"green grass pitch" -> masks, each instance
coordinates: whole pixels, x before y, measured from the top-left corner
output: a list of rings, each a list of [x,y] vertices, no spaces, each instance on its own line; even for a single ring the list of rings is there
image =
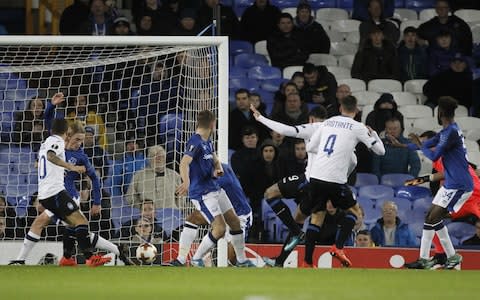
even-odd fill
[[[327,270],[323,269],[273,269],[205,268],[207,269],[162,267],[109,267],[89,268],[85,267],[67,268],[40,266],[24,266],[8,267],[0,267],[1,298],[10,300],[15,299],[37,300],[42,299],[80,299],[84,300],[105,299],[109,300],[128,299],[132,300],[141,299],[242,299],[253,300],[288,299],[400,299],[404,300],[419,299],[474,299],[478,297],[478,282],[480,271],[440,271],[406,270],[338,269]]]

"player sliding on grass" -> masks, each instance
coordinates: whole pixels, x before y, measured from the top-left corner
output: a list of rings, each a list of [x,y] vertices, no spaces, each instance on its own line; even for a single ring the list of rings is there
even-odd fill
[[[450,213],[449,216],[452,220],[460,220],[474,215],[478,219],[480,219],[480,180],[476,172],[470,164],[468,170],[473,182],[473,190],[472,194],[461,208],[456,212]],[[419,177],[405,182],[405,185],[417,185],[432,181],[433,182],[440,181],[445,179],[444,167],[441,158],[433,162],[433,168],[438,172],[436,173]],[[435,253],[432,259],[434,261],[434,265],[444,266],[447,261],[447,257],[437,234],[433,238],[434,251]],[[414,262],[405,264],[405,267],[418,269],[419,268],[423,268],[423,264],[419,263],[419,260]],[[420,139],[425,138],[432,138],[437,134],[434,132],[427,132],[420,135]]]
[[[224,175],[218,178],[217,182],[221,188],[225,191],[236,215],[235,217],[230,210],[223,214],[227,224],[237,224],[236,217],[237,215],[240,222],[240,228],[243,232],[244,240],[246,234],[251,226],[252,222],[252,211],[250,206],[239,181],[230,166],[226,164],[222,164]],[[206,220],[199,211],[193,211],[187,218],[183,229],[180,236],[179,246],[179,250],[177,258],[169,263],[170,266],[185,266],[191,246],[197,234],[198,226],[208,224]],[[228,254],[228,258],[231,264],[235,265],[237,261],[236,255],[232,245],[232,235],[227,231],[224,238],[229,242]]]
[[[312,137],[306,150],[317,154],[314,160],[310,176],[311,194],[311,200],[317,204],[321,214],[318,231],[320,231],[325,215],[326,203],[329,199],[335,207],[343,209],[346,214],[341,225],[335,244],[330,248],[330,254],[341,261],[344,266],[348,267],[353,265],[343,250],[345,242],[350,235],[357,219],[361,216],[361,210],[346,182],[349,172],[351,156],[359,142],[363,143],[377,155],[384,155],[385,149],[381,140],[375,131],[361,123],[354,120],[357,110],[357,99],[352,96],[348,96],[341,100],[340,107],[341,116],[336,116],[325,120]]]
[[[449,236],[447,227],[444,226],[443,220],[449,211],[457,213],[465,204],[467,200],[472,194],[473,186],[473,182],[466,156],[466,148],[464,144],[464,138],[459,127],[455,122],[454,118],[456,109],[458,105],[456,100],[450,97],[440,97],[438,103],[438,121],[444,128],[435,136],[422,143],[415,135],[411,135],[414,143],[408,145],[410,149],[421,149],[424,154],[432,161],[436,161],[441,158],[443,163],[445,178],[444,182],[432,201],[432,205],[426,216],[421,240],[420,253],[420,257],[417,261],[418,268],[425,269],[430,269],[437,263],[435,259],[430,259],[430,248],[435,234],[437,234],[447,257],[444,267],[446,269],[452,269],[462,262],[462,256],[456,253]]]
[[[69,128],[65,140],[65,153],[66,161],[78,167],[82,168],[91,179],[93,187],[93,203],[90,214],[94,216],[99,214],[101,209],[101,200],[100,183],[94,169],[91,165],[81,146],[85,138],[85,132],[82,124],[78,122],[74,122]],[[12,260],[10,264],[24,264],[26,259],[40,237],[43,229],[50,224],[51,220],[56,218],[55,214],[51,211],[47,209],[37,216],[28,232],[18,256],[16,260]],[[62,266],[75,266],[76,262],[73,256],[75,249],[75,229],[66,225],[63,237],[63,245],[64,253],[59,263]],[[118,255],[126,264],[130,264],[124,253],[123,249],[117,246],[95,233],[90,233],[90,239],[92,246]],[[67,171],[64,181],[66,190],[78,206],[80,197],[75,184],[80,178],[79,174],[75,171]],[[57,93],[52,98],[51,104],[47,104],[45,112],[45,120],[47,129],[51,129],[55,106],[63,102],[64,98],[63,93]],[[108,258],[102,258],[106,260],[111,260]]]
[[[247,267],[253,266],[253,263],[245,257],[245,248],[244,233],[241,229],[239,220],[232,209],[232,205],[227,196],[224,190],[219,187],[216,178],[224,175],[224,171],[215,153],[210,137],[214,131],[216,126],[216,119],[212,112],[204,110],[198,113],[197,120],[197,128],[195,133],[188,141],[186,145],[186,150],[180,162],[180,174],[182,181],[182,185],[178,186],[176,191],[179,196],[189,196],[196,209],[211,226],[211,231],[202,240],[190,263],[193,266],[200,267],[204,267],[203,257],[217,242],[221,238],[225,235],[226,227],[225,220],[222,214],[227,214],[226,218],[229,222],[231,238],[231,243],[235,251],[237,258],[236,266]],[[184,235],[184,239],[190,239],[194,229],[196,236],[196,228],[194,223],[187,223],[185,227],[189,233]],[[188,254],[190,247],[187,241],[180,238],[180,244],[189,250],[182,249]]]

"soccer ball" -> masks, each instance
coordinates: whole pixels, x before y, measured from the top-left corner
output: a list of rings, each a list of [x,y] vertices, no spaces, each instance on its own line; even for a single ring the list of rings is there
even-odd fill
[[[157,253],[157,248],[152,244],[148,243],[144,243],[139,246],[138,247],[136,251],[136,258],[144,263],[149,264],[155,261]]]

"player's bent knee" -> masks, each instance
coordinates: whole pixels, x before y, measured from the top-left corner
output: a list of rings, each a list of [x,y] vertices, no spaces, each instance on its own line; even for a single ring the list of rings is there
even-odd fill
[[[43,229],[50,223],[50,219],[48,215],[46,213],[42,213],[37,217],[35,219],[31,226],[30,231],[39,235],[40,235]]]
[[[282,197],[282,196],[278,187],[278,184],[274,184],[268,188],[267,189],[264,194],[265,199],[272,199],[280,197]]]
[[[352,207],[348,209],[348,212],[352,213],[357,219],[362,217],[362,212],[358,203],[356,204]]]
[[[88,221],[82,213],[81,214],[79,210],[75,211],[73,213],[66,217],[66,222],[74,226],[84,225],[88,225]]]
[[[193,212],[187,216],[186,221],[193,224],[198,225],[207,225],[208,223],[199,211],[195,211]]]
[[[315,212],[317,213],[312,213],[311,216],[310,223],[318,226],[322,226],[324,221],[325,213],[323,212]]]

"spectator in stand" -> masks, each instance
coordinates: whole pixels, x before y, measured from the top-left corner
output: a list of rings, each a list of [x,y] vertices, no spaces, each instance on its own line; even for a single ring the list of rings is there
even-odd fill
[[[461,243],[462,245],[471,246],[476,245],[476,246],[480,245],[480,219],[476,221],[475,226],[475,234],[471,237]]]
[[[467,58],[458,53],[459,54],[453,57],[448,70],[440,72],[430,78],[424,86],[423,91],[427,98],[425,104],[433,108],[438,105],[438,99],[443,96],[450,96],[456,99],[460,105],[466,106],[469,110],[472,105],[472,96],[473,84],[472,73],[467,62]]]
[[[435,75],[450,68],[450,64],[453,58],[458,52],[454,45],[452,45],[452,40],[451,33],[446,30],[439,32],[436,40],[436,44],[430,48],[429,61],[429,66],[428,71],[430,77]]]
[[[240,24],[241,26],[241,36],[243,40],[247,40],[253,44],[262,40],[267,40],[268,37],[272,35],[277,28],[277,23],[275,22],[279,19],[281,12],[277,7],[270,4],[268,0],[256,0],[253,4],[245,10],[241,18]]]
[[[240,89],[235,92],[236,108],[231,111],[229,115],[229,148],[232,149],[237,150],[241,147],[242,143],[242,138],[241,134],[243,129],[247,126],[255,127],[255,131],[258,138],[260,138],[258,129],[259,127],[252,114],[249,108],[250,104],[249,98],[250,94],[247,89]]]
[[[393,44],[396,45],[400,37],[400,33],[397,25],[396,25],[391,21],[387,20],[383,15],[383,7],[382,0],[369,0],[368,4],[368,8],[369,18],[361,23],[359,27],[360,37],[360,45],[364,45],[370,34],[373,28],[378,27],[383,33],[384,38],[389,41]]]
[[[298,90],[298,91],[302,90],[305,84],[305,78],[303,72],[296,71],[292,76],[291,80],[296,86]]]
[[[140,216],[133,216],[131,220],[126,222],[121,225],[120,236],[122,238],[127,238],[135,234],[134,224],[136,224],[139,219],[145,219],[153,224],[153,235],[160,238],[164,240],[168,238],[166,234],[161,226],[159,221],[156,217],[156,209],[154,201],[150,199],[145,199],[140,205]]]
[[[288,66],[303,65],[308,58],[309,54],[306,50],[304,45],[304,41],[301,34],[294,28],[293,19],[291,15],[287,13],[282,13],[278,20],[277,29],[267,40],[267,49],[273,66],[280,68],[284,68]]]
[[[139,145],[136,141],[131,138],[127,138],[125,145],[125,151],[119,158],[115,159],[113,163],[112,188],[112,196],[122,196],[126,193],[133,176],[134,172],[142,169],[145,167],[146,163],[143,152],[139,149]]]
[[[59,28],[60,34],[65,35],[71,35],[78,34],[79,30],[78,26],[88,20],[89,12],[89,0],[74,0],[73,4],[65,8],[60,18],[60,23]]]
[[[38,151],[41,143],[48,135],[47,131],[44,124],[44,101],[37,97],[33,97],[28,103],[24,112],[16,112],[14,115],[14,126],[12,136],[12,142],[21,145],[19,146],[30,147],[34,151]]]
[[[382,175],[386,174],[395,173],[409,174],[415,177],[417,177],[421,167],[419,156],[416,151],[411,150],[404,146],[409,143],[409,140],[402,135],[402,127],[399,119],[393,117],[385,122],[385,136],[382,140],[385,146],[385,156],[373,155],[372,166],[372,171],[380,180]]]
[[[134,19],[136,22],[137,27],[139,27],[141,20],[143,16],[147,15],[151,17],[152,25],[152,31],[159,35],[166,35],[170,34],[174,27],[176,23],[176,16],[170,9],[169,5],[167,5],[166,1],[149,0],[145,0],[142,6],[139,10],[135,12]]]
[[[99,177],[103,181],[109,173],[109,161],[108,163],[109,158],[108,153],[105,152],[103,148],[97,145],[97,140],[95,136],[95,129],[90,126],[85,126],[85,138],[83,146],[84,151],[87,156],[91,161],[92,164],[95,168]]]
[[[459,9],[475,9],[480,10],[480,2],[476,0],[456,0],[454,1],[450,1],[452,2],[451,5],[452,10],[455,11]]]
[[[303,174],[305,171],[307,159],[307,155],[305,143],[304,139],[295,139],[292,144],[292,150],[293,155],[283,155],[279,152],[279,159],[281,168],[281,172],[285,177],[294,175]]]
[[[106,129],[104,121],[102,117],[98,115],[93,106],[88,106],[88,101],[86,95],[80,94],[73,98],[74,99],[69,102],[73,102],[69,109],[67,110],[67,114],[66,118],[69,123],[69,125],[78,120],[82,122],[87,126],[89,126],[95,129],[98,140],[99,146],[106,150],[107,144]]]
[[[419,26],[417,33],[420,38],[427,41],[430,46],[435,45],[435,40],[440,32],[445,30],[450,32],[452,37],[453,43],[463,55],[470,56],[472,55],[473,39],[471,30],[468,24],[460,18],[453,14],[449,15],[450,8],[448,0],[437,0],[436,3],[435,8],[437,16]]]
[[[260,112],[264,115],[268,115],[266,113],[266,105],[263,101],[260,94],[259,94],[255,92],[249,94],[249,103],[253,105]],[[259,140],[260,142],[269,137],[270,133],[270,132],[269,128],[262,124],[258,122],[251,123],[255,125],[258,131],[259,136]]]
[[[273,108],[270,115],[274,115],[280,113],[284,110],[286,98],[287,95],[293,93],[299,93],[299,90],[297,86],[294,82],[282,82],[280,86],[280,89],[275,93],[274,97],[274,101]]]
[[[297,7],[297,15],[294,20],[294,23],[297,30],[303,35],[303,39],[305,44],[305,50],[309,53],[324,53],[328,54],[330,51],[330,39],[321,24],[315,21],[315,19],[312,15],[312,10],[310,5],[306,2],[301,2]]]
[[[135,221],[135,225],[133,229],[134,230],[133,234],[130,238],[130,242],[138,244],[148,243],[155,244],[159,244],[163,243],[162,236],[156,236],[153,231],[154,227],[153,222],[145,218],[140,218]]]
[[[196,21],[197,17],[196,13],[193,9],[187,8],[180,12],[179,22],[176,27],[172,30],[171,35],[178,36],[196,36],[200,31]]]
[[[6,217],[0,215],[0,239],[4,239],[6,236]]]
[[[367,115],[366,121],[366,125],[370,127],[380,134],[381,132],[385,130],[385,125],[386,121],[394,117],[400,120],[402,132],[404,130],[404,126],[403,115],[398,111],[398,107],[396,103],[393,98],[392,94],[384,93],[380,97],[374,104],[374,110]]]
[[[275,131],[271,130],[270,133],[270,138],[274,145],[278,151],[278,154],[279,158],[291,157],[293,155],[292,148],[292,139],[281,134]]]
[[[401,81],[404,82],[408,80],[421,79],[426,79],[428,76],[428,63],[427,65],[428,57],[426,47],[420,45],[417,41],[417,31],[415,27],[410,26],[405,28],[403,32],[403,39],[400,43],[398,49],[398,54],[400,63],[401,77]]]
[[[366,230],[360,230],[357,234],[355,240],[355,247],[375,247],[375,245],[372,240],[372,237],[370,231]]]
[[[113,22],[113,25],[111,29],[110,35],[124,35],[122,36],[134,35],[130,28],[130,24],[129,20],[125,17],[123,16],[119,16],[121,17],[117,17]]]
[[[285,107],[283,111],[271,116],[272,119],[287,125],[298,125],[308,123],[308,112],[306,109],[302,109],[302,102],[298,93],[289,93],[286,97]]]
[[[407,224],[402,222],[398,217],[398,207],[393,201],[385,201],[382,207],[382,218],[378,219],[371,231],[372,239],[375,244],[382,247],[386,246],[397,247],[412,247],[417,245],[416,243],[415,236],[409,228]]]
[[[341,101],[348,96],[351,96],[351,92],[350,87],[346,84],[341,84],[337,87],[336,96],[333,102],[326,107],[327,113],[328,118],[335,116],[341,115],[340,110],[339,111]]]
[[[147,14],[145,14],[139,17],[139,21],[137,23],[137,34],[143,36],[149,36],[158,35],[153,26],[152,16]]]
[[[331,74],[325,66],[316,66],[310,63],[306,63],[303,68],[303,72],[305,80],[305,84],[303,88],[300,93],[303,101],[309,103],[314,103],[321,104],[325,107],[335,102],[335,95],[337,88],[337,82],[333,74]]]
[[[240,24],[238,19],[233,10],[230,6],[226,6],[221,4],[219,0],[204,0],[203,4],[198,11],[198,22],[199,26],[202,30],[212,23],[213,17],[213,11],[215,7],[220,6],[220,27],[222,36],[229,36],[230,39],[238,39],[240,36]],[[207,31],[206,30],[205,35],[212,35],[212,31],[211,29]]]
[[[372,27],[368,38],[364,44],[356,54],[354,60],[351,71],[351,77],[361,79],[368,83],[370,80],[377,79],[400,79],[400,67],[396,49],[390,41],[384,39],[384,35],[382,31],[379,27]]]
[[[179,208],[183,206],[179,201],[175,194],[175,188],[181,184],[181,179],[179,174],[173,170],[165,167],[166,157],[166,152],[162,146],[157,145],[155,146],[151,146],[148,150],[148,161],[147,166],[143,169],[135,172],[126,194],[125,198],[128,203],[136,207],[140,207],[141,203],[146,199],[152,199],[156,207],[161,208]]]
[[[369,6],[370,0],[354,0],[353,3],[353,7],[352,18],[361,21],[366,21],[370,19],[369,10]],[[395,8],[395,0],[383,0],[382,3],[383,10],[382,11],[382,18],[389,18],[393,17]]]
[[[107,5],[105,0],[91,0],[89,4],[89,11],[88,20],[87,20],[80,24],[77,34],[94,35],[99,36],[103,36],[109,34],[109,29],[113,26],[113,21],[116,17],[113,13],[112,9]]]

